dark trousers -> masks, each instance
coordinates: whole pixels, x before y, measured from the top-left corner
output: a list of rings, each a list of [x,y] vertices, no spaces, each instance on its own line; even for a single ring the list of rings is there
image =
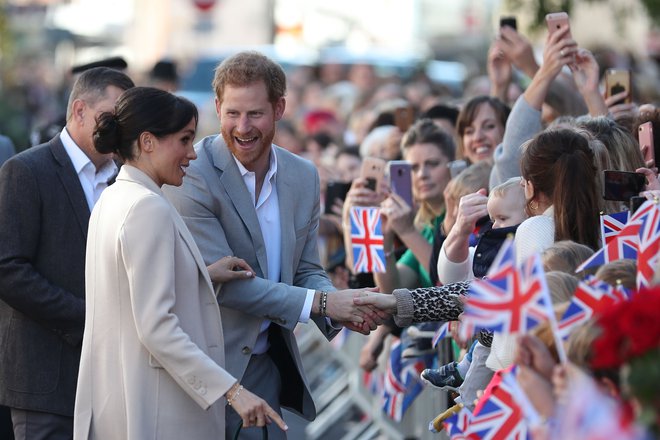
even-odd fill
[[[11,408],[11,419],[13,423],[15,440],[73,440],[73,417],[62,416],[48,413]]]
[[[241,383],[245,388],[263,399],[275,410],[281,415],[279,398],[281,386],[281,380],[277,367],[268,354],[262,354],[260,355],[252,355],[242,379]],[[241,419],[239,416],[231,407],[226,406],[226,439],[231,440]],[[239,439],[261,440],[262,436],[262,428],[253,428],[242,429]],[[274,422],[268,425],[269,440],[286,440],[286,434]]]
[[[0,439],[14,440],[13,426],[12,424],[10,410],[9,408],[4,406],[0,406]]]

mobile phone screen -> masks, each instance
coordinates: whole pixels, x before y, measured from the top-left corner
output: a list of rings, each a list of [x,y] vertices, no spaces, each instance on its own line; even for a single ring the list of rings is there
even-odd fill
[[[517,30],[517,21],[515,16],[504,16],[500,18],[500,28],[505,26],[509,26],[515,30]]]
[[[631,215],[635,213],[643,203],[647,200],[645,197],[638,196],[634,196],[630,198],[629,208]]]
[[[643,174],[639,173],[608,170],[604,170],[604,192],[603,196],[605,200],[623,201],[628,202],[632,197],[637,196],[643,189],[646,182],[646,178]]]

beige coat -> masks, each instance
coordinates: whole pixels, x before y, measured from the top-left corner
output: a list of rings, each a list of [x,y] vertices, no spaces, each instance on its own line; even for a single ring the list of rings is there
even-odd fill
[[[223,337],[220,313],[206,267],[189,231],[176,211],[162,195],[160,188],[147,176],[136,168],[126,165],[121,170],[115,184],[106,190],[93,210],[89,226],[86,265],[86,318],[75,408],[74,438],[110,440],[222,439],[224,435],[224,394],[236,380],[221,367],[224,363]]]

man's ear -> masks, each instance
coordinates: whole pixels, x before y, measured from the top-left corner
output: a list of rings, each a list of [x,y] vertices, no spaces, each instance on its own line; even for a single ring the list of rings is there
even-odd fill
[[[72,111],[71,113],[73,121],[80,126],[84,120],[85,111],[87,111],[87,106],[85,102],[81,99],[75,99],[72,104]]]
[[[214,101],[215,101],[215,105],[216,113],[217,116],[220,120],[221,114],[221,101],[216,97]]]
[[[278,99],[278,101],[274,104],[273,109],[274,107],[274,112],[275,120],[278,121],[281,119],[284,113],[286,106],[286,101],[284,97],[282,97]]]

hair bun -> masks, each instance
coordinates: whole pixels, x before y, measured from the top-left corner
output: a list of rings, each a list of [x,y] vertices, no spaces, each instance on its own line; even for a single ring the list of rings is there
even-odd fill
[[[102,154],[117,153],[120,147],[121,131],[120,123],[115,113],[113,112],[103,112],[97,117],[97,121],[93,136],[94,145],[97,151]]]

